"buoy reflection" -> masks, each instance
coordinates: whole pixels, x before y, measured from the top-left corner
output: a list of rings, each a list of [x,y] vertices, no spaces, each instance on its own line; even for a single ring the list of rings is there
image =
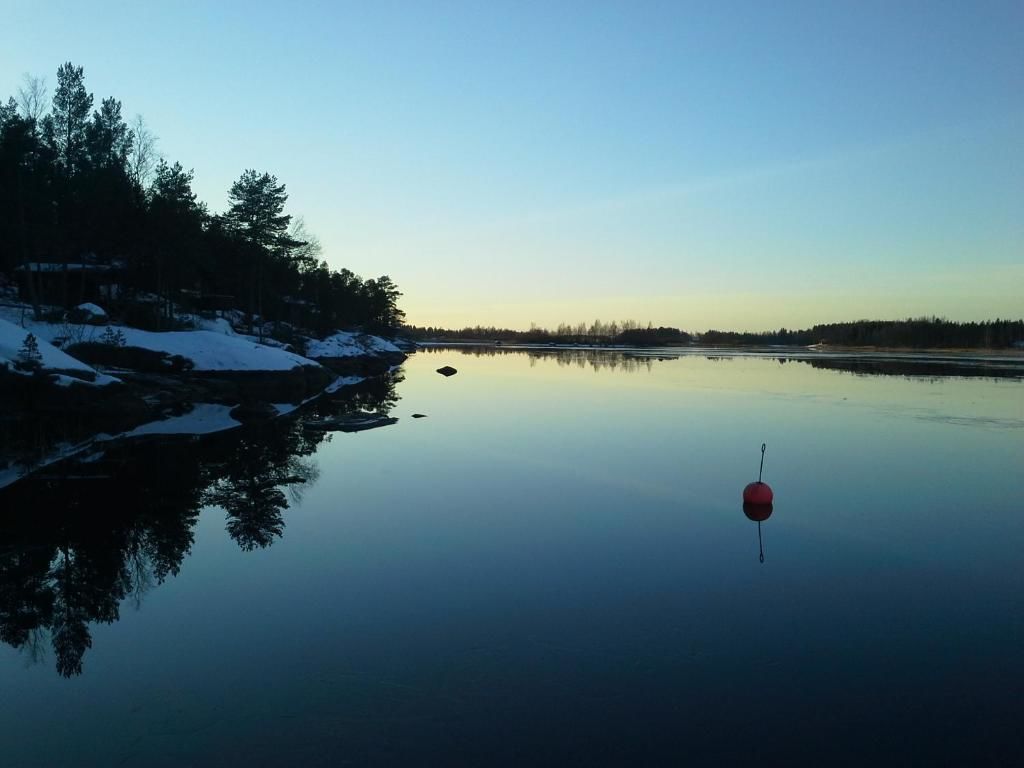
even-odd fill
[[[752,521],[757,522],[758,526],[759,556],[760,563],[764,563],[764,552],[761,528],[761,523],[767,520],[771,515],[773,511],[773,504],[769,503],[765,503],[761,504],[757,503],[745,502],[743,505],[743,511],[746,517]]]

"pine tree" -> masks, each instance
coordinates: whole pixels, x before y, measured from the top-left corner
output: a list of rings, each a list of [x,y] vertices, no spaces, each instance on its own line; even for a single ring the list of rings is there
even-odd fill
[[[66,174],[70,176],[80,169],[83,162],[89,113],[93,104],[93,95],[86,92],[84,84],[84,71],[81,66],[75,67],[69,62],[57,68],[57,87],[54,93],[52,114],[48,126],[48,132],[56,154]]]
[[[301,244],[289,237],[288,232],[291,216],[283,213],[287,198],[284,184],[279,184],[276,177],[268,173],[260,174],[249,168],[232,186],[229,192],[230,207],[224,218],[226,229],[242,240],[251,250],[254,274],[250,280],[250,315],[257,314],[261,316],[260,333],[262,337],[264,281],[268,266],[275,260],[287,260],[291,250]]]
[[[230,207],[225,217],[227,228],[251,243],[264,249],[269,253],[277,253],[283,248],[287,249],[295,244],[288,236],[288,227],[292,217],[283,213],[288,198],[284,184],[279,184],[276,177],[268,173],[260,174],[249,168],[232,186],[229,192]]]
[[[42,364],[42,355],[35,337],[32,333],[28,333],[25,338],[18,354],[19,367],[25,370],[39,368]]]
[[[123,333],[120,329],[115,330],[112,326],[107,326],[105,332],[101,335],[100,340],[101,343],[117,347],[122,347],[126,346],[126,340]]]
[[[94,167],[109,168],[126,169],[128,157],[133,146],[134,136],[121,115],[121,102],[112,97],[103,100],[100,111],[94,112],[92,122],[86,126],[86,139],[89,156]]]

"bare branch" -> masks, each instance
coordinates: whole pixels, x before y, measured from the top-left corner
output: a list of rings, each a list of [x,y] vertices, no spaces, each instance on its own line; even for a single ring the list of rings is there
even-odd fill
[[[315,270],[319,262],[319,257],[322,251],[322,246],[317,236],[307,231],[303,216],[297,216],[292,220],[289,232],[289,238],[301,244],[292,250],[291,256],[299,266],[301,271],[305,272]]]
[[[137,114],[131,124],[131,129],[134,136],[134,144],[128,158],[128,174],[138,188],[143,190],[148,187],[155,168],[160,159],[160,155],[156,148],[158,137],[150,130],[141,114]]]
[[[46,113],[48,91],[44,77],[36,76],[25,73],[23,77],[23,84],[18,90],[18,104],[24,118],[39,122]]]

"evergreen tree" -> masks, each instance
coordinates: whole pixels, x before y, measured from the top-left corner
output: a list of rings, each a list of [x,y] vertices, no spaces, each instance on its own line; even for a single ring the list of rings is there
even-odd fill
[[[134,136],[121,115],[121,102],[111,97],[103,100],[100,111],[94,112],[92,121],[86,128],[86,142],[90,161],[94,167],[105,168],[127,169],[127,160],[133,146]]]
[[[171,314],[171,295],[174,290],[188,287],[198,282],[199,255],[202,251],[203,225],[207,217],[205,207],[197,202],[196,194],[192,191],[193,170],[185,171],[178,161],[172,165],[161,159],[156,167],[149,195],[147,238],[149,257],[140,264],[149,279],[149,287],[164,299],[164,317]]]
[[[250,267],[248,271],[249,315],[258,314],[264,321],[264,286],[267,273],[275,262],[286,261],[292,248],[301,244],[289,238],[288,229],[291,217],[283,212],[288,197],[283,184],[279,184],[276,177],[268,173],[260,174],[250,168],[234,183],[229,191],[230,208],[224,217],[226,229],[245,244]]]
[[[42,366],[42,355],[35,337],[32,333],[28,333],[25,338],[18,354],[18,359],[19,367],[26,369],[34,369]]]
[[[48,126],[48,134],[58,160],[66,175],[71,176],[81,169],[85,155],[86,135],[89,113],[93,104],[93,95],[87,92],[84,85],[84,67],[74,67],[69,61],[57,69],[57,87],[54,93],[52,113]]]
[[[367,280],[365,287],[371,310],[371,324],[380,329],[392,330],[401,327],[404,322],[404,313],[398,306],[397,302],[402,294],[389,276],[384,275],[375,280]]]
[[[237,182],[233,184],[229,192],[230,207],[224,218],[228,229],[269,253],[277,253],[295,244],[288,235],[288,227],[292,217],[283,213],[287,198],[284,184],[279,184],[276,177],[268,173],[260,174],[251,169],[245,171]]]
[[[100,336],[100,343],[116,347],[125,347],[127,342],[123,333],[119,328],[115,331],[112,326],[107,326],[104,333]]]
[[[153,182],[150,188],[150,210],[167,211],[177,218],[201,220],[206,216],[205,205],[197,201],[197,197],[192,188],[195,172],[191,169],[186,172],[178,161],[171,165],[161,158],[155,168]]]
[[[66,63],[59,67],[51,114],[43,115],[46,86],[40,78],[27,78],[17,100],[0,101],[0,272],[9,275],[26,263],[96,264],[100,269],[26,270],[22,273],[24,293],[39,317],[43,303],[69,306],[96,298],[100,270],[110,268],[110,281],[119,287],[103,298],[129,322],[159,328],[163,321],[151,311],[152,304],[133,301],[140,292],[154,292],[163,298],[163,316],[169,316],[175,303],[186,302],[197,292],[248,300],[250,313],[312,325],[320,333],[355,326],[394,328],[404,321],[396,302],[401,295],[389,277],[366,281],[346,269],[333,270],[321,258],[321,245],[300,220],[286,214],[287,190],[272,174],[247,170],[230,189],[230,209],[221,217],[211,217],[192,189],[193,175],[179,164],[157,163],[153,135],[140,119],[131,127],[124,122],[121,101],[108,97],[93,112],[93,97],[85,88],[83,68]]]

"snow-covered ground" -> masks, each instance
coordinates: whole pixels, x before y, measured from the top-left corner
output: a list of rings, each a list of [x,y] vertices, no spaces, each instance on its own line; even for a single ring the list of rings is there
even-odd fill
[[[229,416],[233,406],[205,403],[196,403],[188,413],[146,423],[130,431],[113,436],[103,436],[107,440],[136,437],[148,435],[179,435],[183,434],[198,435],[209,434],[240,426],[240,422]]]
[[[107,327],[121,331],[126,344],[174,355],[180,355],[193,361],[195,371],[287,371],[299,366],[315,366],[316,362],[293,353],[254,342],[240,336],[227,333],[224,328],[227,323],[213,325],[219,330],[152,332],[121,326],[83,326],[30,321],[23,328],[1,319],[7,331],[0,338],[0,345],[7,338],[18,340],[13,350],[16,354],[28,332],[32,332],[39,341],[41,350],[45,342],[70,336],[76,341],[99,341]],[[47,343],[47,352],[43,362],[47,367],[94,371],[93,369]],[[66,363],[62,364],[50,363],[49,359]]]
[[[79,372],[95,377],[94,383],[101,386],[117,381],[117,379],[99,373],[92,368],[50,344],[42,335],[28,329],[22,328],[6,320],[0,319],[0,364],[8,364],[9,369],[14,370],[20,359],[21,351],[29,332],[35,336],[43,370]],[[70,376],[60,376],[58,383],[68,385],[74,383]]]
[[[90,315],[97,318],[107,318],[107,312],[94,303],[84,303],[77,306],[77,309]]]
[[[93,439],[78,444],[60,443],[54,446],[48,454],[30,466],[16,463],[6,467],[0,466],[0,489],[12,484],[23,477],[44,467],[86,450],[92,445]]]
[[[75,373],[94,375],[96,385],[119,381],[100,373],[50,343],[54,338],[70,344],[79,341],[99,341],[108,327],[121,332],[126,344],[185,357],[193,361],[197,371],[286,371],[298,366],[317,365],[314,360],[277,348],[257,343],[249,337],[238,334],[226,320],[203,321],[202,330],[158,333],[118,326],[68,325],[32,321],[24,316],[18,308],[0,307],[0,365],[6,363],[13,369],[29,332],[36,336],[42,367],[52,370],[57,385],[70,386],[76,382]],[[59,444],[31,465],[17,464],[0,469],[0,489],[48,464],[79,454],[86,455],[108,441],[156,435],[205,435],[238,427],[240,423],[230,415],[231,406],[198,402],[187,414],[152,421],[125,432],[113,435],[101,434],[77,444]],[[396,346],[381,338],[364,334],[339,332],[322,341],[312,340],[309,345],[319,357],[351,357],[401,351]],[[360,376],[337,377],[323,392],[330,393],[362,381]],[[274,404],[279,415],[290,413],[321,394],[317,393],[300,404]],[[22,322],[23,326],[7,320],[3,316]]]
[[[110,441],[156,435],[206,435],[238,427],[241,423],[230,416],[231,406],[197,402],[189,412],[182,415],[145,423],[129,431],[112,435],[102,433],[76,444],[60,443],[52,447],[46,455],[31,464],[16,463],[0,470],[0,489],[42,468],[57,462],[88,451]],[[94,461],[102,456],[102,452],[89,455],[80,461]]]
[[[221,332],[202,331],[151,332],[122,327],[127,345],[183,356],[193,361],[195,371],[285,371],[300,366],[316,366],[316,362],[302,356]]]
[[[311,340],[307,343],[306,350],[307,356],[314,359],[352,357],[366,355],[375,355],[385,353],[402,352],[399,348],[387,340],[373,335],[350,332],[340,331],[322,340]]]
[[[105,326],[33,321],[28,306],[0,306],[0,320],[7,319],[12,326],[21,325],[18,348],[27,332],[32,332],[40,341],[57,342],[66,346],[78,342],[99,341],[108,327],[121,332],[127,345],[182,356],[192,360],[196,371],[279,371],[305,365],[315,365],[316,359],[370,356],[403,352],[400,348],[386,339],[373,335],[348,331],[339,331],[322,340],[308,339],[306,345],[306,357],[287,351],[284,344],[269,337],[260,338],[238,333],[227,318],[206,319],[195,315],[181,317],[196,324],[196,331],[150,332],[118,325]],[[97,318],[106,311],[95,305],[82,305],[82,309],[89,308]],[[81,368],[89,368],[81,363],[76,364]]]
[[[338,392],[342,388],[355,385],[365,380],[363,377],[355,376],[344,376],[338,378],[325,388],[324,393],[330,394]]]

